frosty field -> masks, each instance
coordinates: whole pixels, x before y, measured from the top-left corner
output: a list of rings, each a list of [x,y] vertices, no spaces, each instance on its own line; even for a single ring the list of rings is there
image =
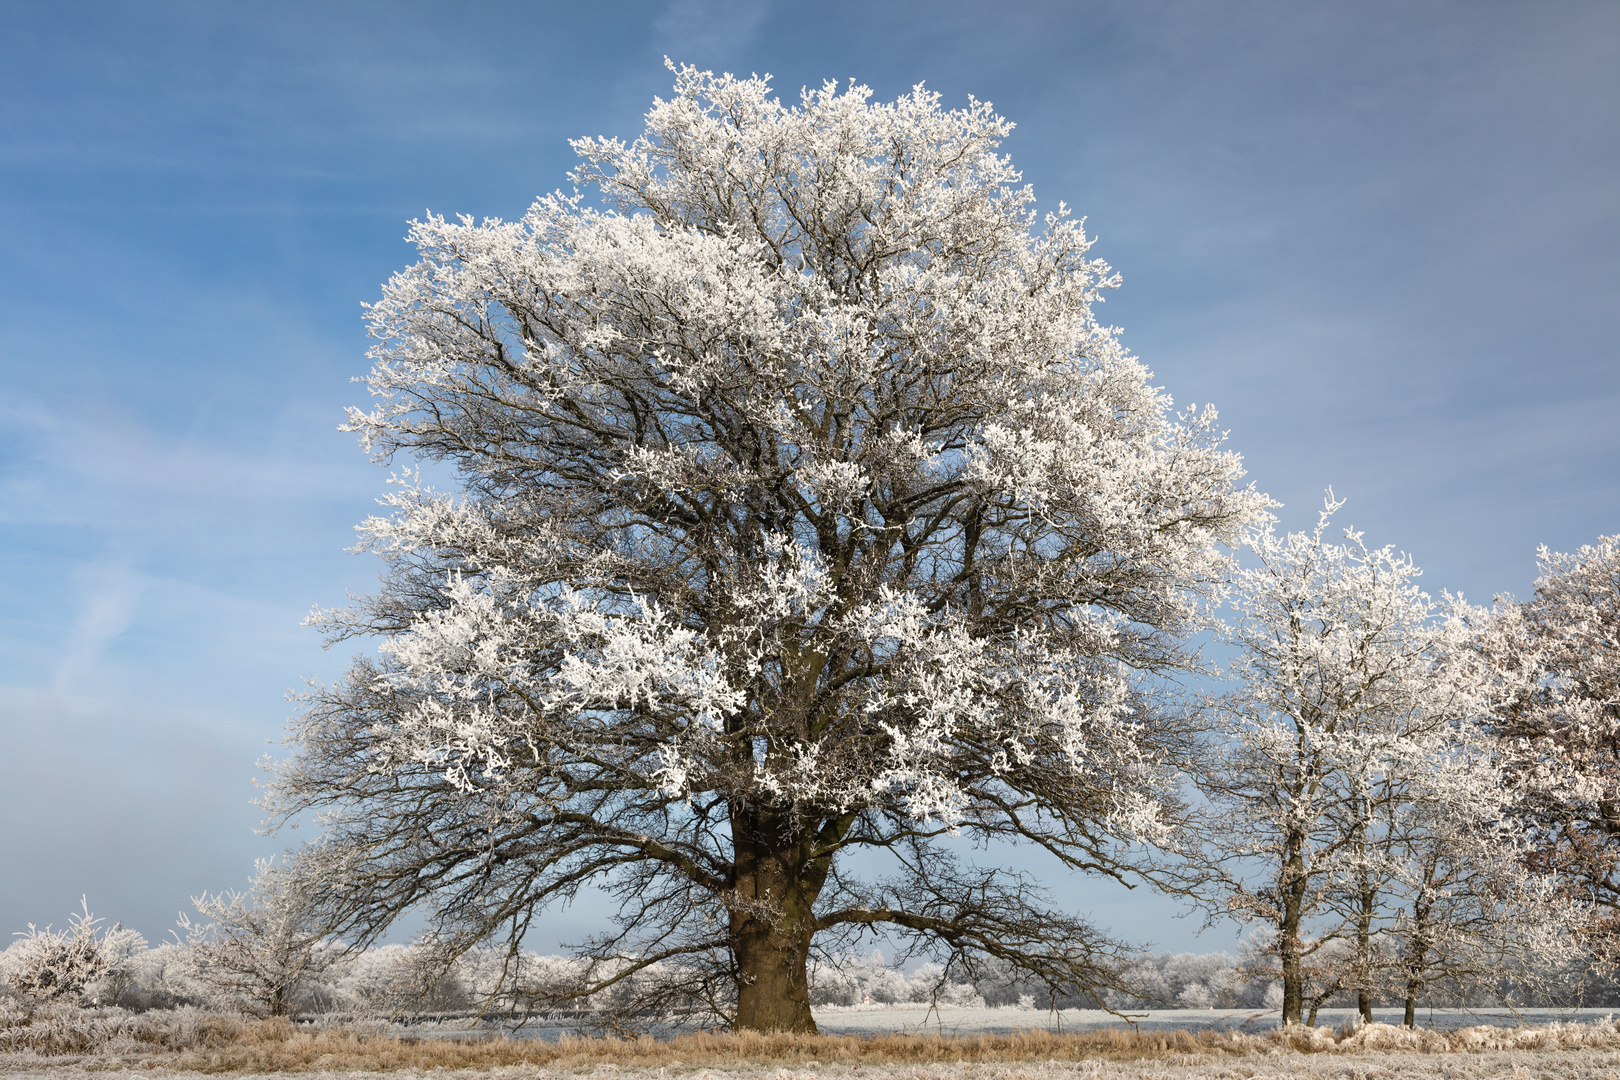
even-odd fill
[[[1129,1029],[1131,1024],[1104,1010],[1067,1009],[1057,1013],[1018,1007],[943,1007],[932,1010],[920,1004],[855,1006],[817,1006],[813,1012],[820,1032],[827,1035],[872,1036],[891,1034],[962,1036],[1042,1031],[1055,1033]],[[1249,1009],[1162,1009],[1124,1011],[1140,1032],[1198,1032],[1211,1031],[1258,1034],[1274,1031],[1280,1022],[1278,1012]],[[1614,1009],[1527,1009],[1516,1012],[1502,1008],[1421,1010],[1419,1028],[1447,1031],[1482,1025],[1502,1028],[1535,1027],[1564,1023],[1593,1024],[1614,1015]],[[562,1025],[539,1020],[510,1033],[521,1039],[554,1040],[571,1030]],[[427,1037],[463,1037],[467,1030],[463,1022],[451,1021],[394,1030]],[[1349,1008],[1323,1008],[1318,1014],[1318,1027],[1327,1031],[1350,1026],[1356,1011]],[[1403,1022],[1400,1008],[1374,1008],[1374,1021],[1395,1028]],[[508,1030],[492,1022],[484,1030],[504,1032]]]
[[[636,1080],[833,1080],[1109,1080],[1291,1080],[1295,1078],[1361,1080],[1392,1078],[1455,1078],[1461,1080],[1544,1078],[1559,1080],[1607,1080],[1620,1074],[1620,1052],[1517,1052],[1473,1055],[1456,1061],[1427,1055],[1394,1053],[1346,1058],[1298,1057],[1215,1062],[1193,1059],[1130,1063],[1101,1062],[926,1066],[879,1069],[844,1066],[783,1068],[759,1065],[732,1069],[622,1069],[609,1065],[572,1071],[523,1066],[478,1070],[386,1072],[318,1071],[304,1074],[312,1078],[342,1077],[346,1080],[431,1076],[436,1080],[525,1080],[530,1077],[561,1075]],[[145,1076],[158,1080],[197,1080],[217,1074],[160,1069],[133,1071],[95,1069],[78,1064],[47,1068],[13,1068],[0,1064],[4,1075],[22,1080],[68,1080],[79,1077]]]
[[[1055,1013],[1011,1007],[991,1008],[943,1008],[932,1011],[923,1006],[823,1007],[814,1010],[818,1028],[826,1034],[935,1033],[948,1035],[1015,1032],[1031,1030],[1069,1031],[1128,1026],[1117,1016],[1101,1010],[1070,1009]],[[1473,1011],[1458,1009],[1421,1010],[1418,1017],[1419,1027],[1447,1031],[1478,1025],[1502,1027],[1539,1026],[1563,1022],[1593,1023],[1615,1014],[1613,1009],[1528,1009],[1515,1012],[1501,1008],[1482,1008]],[[1278,1012],[1251,1009],[1165,1010],[1125,1010],[1141,1031],[1200,1031],[1208,1029],[1248,1032],[1268,1032],[1278,1025]],[[1323,1008],[1318,1015],[1318,1027],[1332,1029],[1349,1024],[1356,1011],[1349,1008]],[[1402,1010],[1397,1008],[1373,1009],[1375,1022],[1397,1027],[1402,1021]]]
[[[620,1080],[948,1080],[1232,1080],[1339,1080],[1383,1080],[1387,1078],[1478,1080],[1545,1078],[1552,1080],[1607,1080],[1620,1075],[1620,1051],[1517,1051],[1444,1056],[1409,1052],[1367,1053],[1353,1056],[1281,1054],[1275,1056],[1214,1059],[1191,1055],[1140,1062],[1101,1061],[872,1067],[840,1065],[826,1066],[655,1067],[623,1068],[609,1064],[576,1069],[510,1065],[491,1069],[435,1070],[412,1069],[388,1073],[342,1070],[316,1070],[303,1074],[311,1078],[355,1080],[430,1076],[437,1080],[525,1080],[532,1077],[563,1076]],[[166,1069],[104,1069],[78,1062],[53,1066],[0,1062],[0,1074],[20,1080],[75,1080],[80,1077],[144,1076],[157,1080],[200,1080],[218,1073]]]
[[[6,1045],[40,1050],[0,1054],[0,1075],[24,1080],[124,1076],[185,1080],[227,1073],[245,1077],[295,1073],[311,1077],[432,1077],[441,1080],[571,1077],[620,1080],[1085,1080],[1089,1078],[1355,1078],[1576,1078],[1620,1077],[1620,1028],[1612,1018],[1583,1016],[1532,1026],[1507,1027],[1478,1022],[1507,1016],[1436,1015],[1438,1028],[1412,1031],[1377,1022],[1363,1027],[1277,1030],[1233,1013],[1214,1017],[1186,1010],[1141,1015],[1137,1032],[1118,1026],[1086,1026],[1091,1017],[1071,1013],[1063,1033],[1028,1028],[1039,1015],[1023,1009],[954,1009],[958,1030],[909,1027],[912,1009],[828,1009],[822,1035],[685,1035],[671,1039],[419,1038],[380,1025],[324,1026],[238,1019],[191,1010],[135,1018],[104,1015],[98,1029],[81,1014],[40,1015],[32,1043],[13,1039]],[[845,1031],[865,1023],[866,1038],[834,1031],[840,1023]],[[993,1033],[1022,1019],[1023,1032]],[[448,1024],[433,1033],[452,1035]]]

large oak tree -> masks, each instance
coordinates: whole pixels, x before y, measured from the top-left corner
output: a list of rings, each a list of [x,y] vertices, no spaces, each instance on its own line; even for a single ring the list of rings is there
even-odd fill
[[[1036,218],[1032,194],[996,147],[1012,127],[982,102],[949,111],[921,87],[889,105],[829,84],[783,106],[765,82],[683,69],[636,142],[582,138],[573,182],[588,193],[542,197],[518,222],[426,219],[411,229],[421,260],[391,280],[370,312],[375,406],[348,421],[380,460],[400,455],[452,467],[459,492],[437,493],[407,470],[362,541],[389,566],[379,593],[319,618],[334,635],[381,638],[340,683],[313,691],[272,797],[278,812],[322,811],[326,831],[302,859],[305,887],[335,930],[364,941],[417,907],[450,953],[503,931],[514,943],[539,913],[593,885],[618,899],[616,930],[583,944],[595,991],[654,966],[742,1028],[812,1030],[805,971],[810,954],[874,926],[959,965],[990,960],[1072,993],[1111,979],[1105,940],[1083,921],[1049,908],[1027,877],[963,860],[953,838],[1034,843],[1072,869],[1118,875],[1118,842],[1161,835],[1169,820],[1159,676],[1186,663],[1181,644],[1228,565],[1222,549],[1265,512],[1207,410],[1178,412],[1090,307],[1115,280],[1064,209]]]

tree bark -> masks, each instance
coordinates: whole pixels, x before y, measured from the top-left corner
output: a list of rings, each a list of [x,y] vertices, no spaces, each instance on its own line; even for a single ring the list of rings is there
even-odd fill
[[[1357,974],[1358,988],[1357,1002],[1359,1014],[1364,1023],[1372,1023],[1372,997],[1369,985],[1372,977],[1371,926],[1376,896],[1364,879],[1360,895],[1360,909],[1358,913],[1357,930],[1358,970]]]
[[[739,1030],[816,1033],[809,1000],[807,962],[814,929],[813,906],[827,875],[825,861],[804,859],[810,838],[783,838],[771,816],[733,814],[736,861],[734,875],[735,900],[730,913],[730,942],[738,973],[738,1000],[734,1027]]]
[[[738,968],[738,1000],[735,1027],[739,1030],[815,1033],[817,1029],[811,1012],[808,992],[807,965],[810,934],[779,933],[759,920],[742,920],[747,924],[739,929],[733,919],[733,949]]]
[[[1302,919],[1304,895],[1308,883],[1303,864],[1303,837],[1289,836],[1283,873],[1279,882],[1279,895],[1282,903],[1278,940],[1283,982],[1282,1021],[1284,1025],[1301,1023],[1304,999],[1303,967],[1299,934]]]
[[[1303,987],[1302,966],[1298,946],[1297,934],[1284,931],[1281,948],[1281,960],[1283,988],[1282,1021],[1284,1025],[1301,1023],[1303,1010]]]
[[[1412,918],[1413,930],[1406,967],[1408,976],[1406,987],[1404,1026],[1415,1029],[1415,1008],[1417,994],[1424,984],[1423,976],[1426,956],[1429,948],[1428,932],[1433,902],[1414,901]]]

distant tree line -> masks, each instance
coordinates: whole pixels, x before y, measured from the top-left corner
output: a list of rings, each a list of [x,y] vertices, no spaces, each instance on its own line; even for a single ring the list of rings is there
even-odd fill
[[[330,940],[281,941],[271,949],[258,936],[267,924],[261,916],[231,949],[235,963],[220,965],[220,945],[245,927],[190,923],[191,933],[151,947],[140,933],[96,919],[86,910],[72,917],[63,931],[31,928],[0,953],[0,999],[24,1007],[52,1004],[141,1012],[185,1008],[249,1015],[309,1018],[401,1020],[534,1017],[536,1002],[578,985],[588,966],[577,958],[490,947],[464,952],[447,973],[423,944],[388,944],[353,952]],[[909,1006],[936,1009],[1017,1008],[1040,1011],[1094,1007],[1095,1001],[1076,995],[1054,998],[1047,987],[1009,965],[970,982],[953,981],[944,966],[929,962],[902,967],[875,950],[827,958],[810,969],[811,1001],[816,1008]],[[1245,1010],[1274,1017],[1281,1008],[1283,991],[1270,932],[1261,930],[1243,941],[1237,953],[1139,953],[1122,958],[1118,989],[1108,993],[1105,1006],[1123,1013],[1144,1009]],[[1477,980],[1429,985],[1423,1007],[1620,1007],[1620,981],[1578,964],[1562,969],[1544,966],[1504,973],[1493,986]],[[538,1014],[585,1030],[625,1032],[646,1028],[623,1016],[623,1000],[646,997],[662,978],[679,987],[680,974],[652,966],[634,975],[645,984],[571,1000],[567,1008]],[[1308,991],[1319,1006],[1342,1008],[1358,1004],[1358,990],[1307,982]],[[201,898],[218,913],[239,913],[248,897]],[[1373,994],[1375,1008],[1402,1004],[1400,993]],[[1350,952],[1344,942],[1326,951]]]

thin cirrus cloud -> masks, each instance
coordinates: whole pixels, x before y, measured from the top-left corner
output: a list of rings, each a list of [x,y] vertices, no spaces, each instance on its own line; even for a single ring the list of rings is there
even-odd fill
[[[21,398],[0,406],[0,418],[15,443],[25,443],[30,461],[10,463],[0,478],[6,497],[2,514],[9,520],[41,523],[104,520],[110,503],[118,503],[154,526],[171,521],[176,511],[191,511],[218,520],[220,516],[194,501],[195,492],[205,489],[241,503],[305,502],[349,493],[335,478],[335,463],[320,455],[304,454],[295,442],[275,447],[275,432],[262,425],[238,445],[228,446],[154,429],[108,407],[67,412],[35,399]],[[98,494],[98,502],[88,504],[56,497],[62,483]]]
[[[145,581],[133,569],[128,554],[107,552],[73,569],[73,584],[77,597],[73,619],[66,640],[56,657],[50,680],[52,691],[64,693],[89,676],[98,665],[106,646],[131,626]]]
[[[664,47],[672,58],[677,57],[686,62],[702,62],[711,57],[728,57],[752,44],[765,21],[771,5],[758,0],[671,0],[651,24],[656,42]]]

